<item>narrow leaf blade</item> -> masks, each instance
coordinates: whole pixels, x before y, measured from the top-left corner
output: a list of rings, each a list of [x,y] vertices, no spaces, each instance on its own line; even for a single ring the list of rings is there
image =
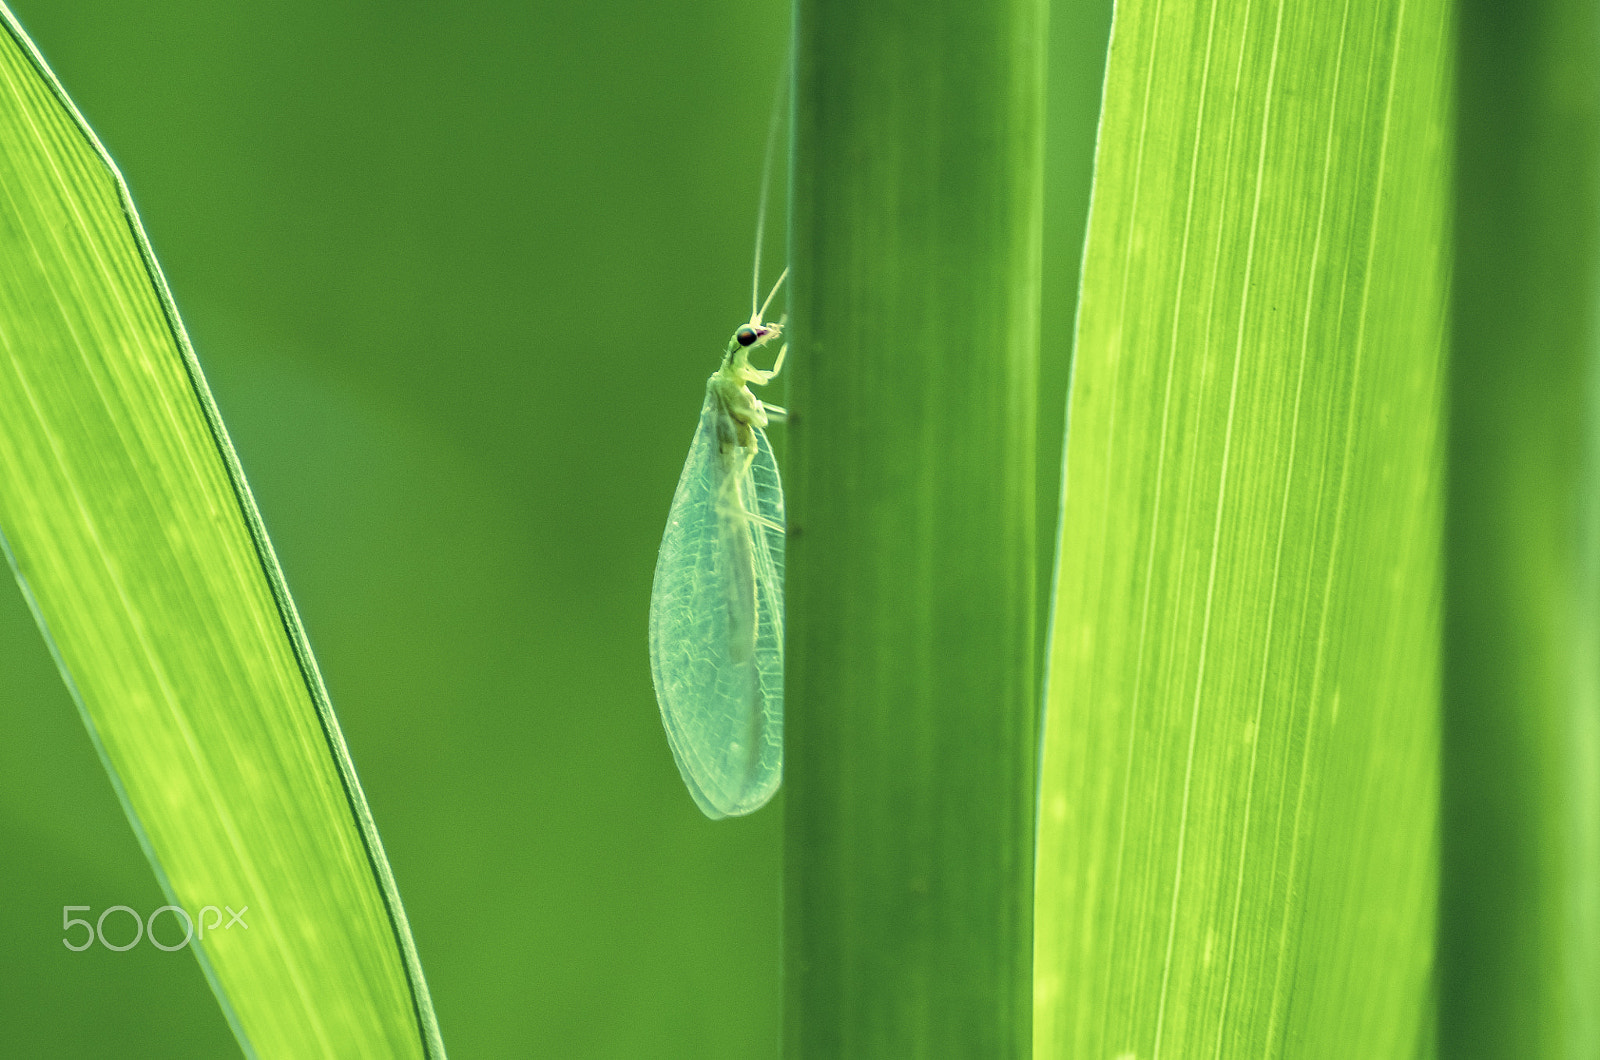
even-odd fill
[[[1136,0],[1118,5],[1107,78],[1071,396],[1064,511],[1050,653],[1036,915],[1036,1053],[1039,1057],[1411,1056],[1427,1026],[1435,882],[1440,393],[1445,247],[1445,9],[1431,1],[1181,6]]]
[[[0,519],[10,560],[170,900],[210,930],[192,943],[245,1050],[261,1056],[444,1055],[391,873],[308,647],[239,467],[119,175],[10,13],[0,9],[0,249]],[[249,909],[231,928],[228,912]]]

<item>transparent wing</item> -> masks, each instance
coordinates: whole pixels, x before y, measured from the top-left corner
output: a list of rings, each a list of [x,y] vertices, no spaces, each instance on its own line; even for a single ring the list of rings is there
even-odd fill
[[[755,656],[762,693],[768,715],[766,731],[772,741],[774,777],[781,776],[784,660],[784,575],[786,518],[780,476],[768,440],[758,427],[755,431],[756,453],[745,484],[745,496],[754,498],[754,509],[762,518],[753,526],[754,560],[758,624]]]
[[[657,561],[650,612],[650,642],[653,678],[666,732],[683,779],[700,808],[712,819],[749,813],[769,801],[780,783],[782,763],[783,574],[784,516],[781,485],[767,438],[756,429],[754,458],[735,444],[736,425],[709,391],[675,495]]]

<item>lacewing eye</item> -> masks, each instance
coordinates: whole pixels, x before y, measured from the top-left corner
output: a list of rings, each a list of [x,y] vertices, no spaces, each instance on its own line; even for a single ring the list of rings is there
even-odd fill
[[[748,347],[757,342],[761,335],[754,327],[746,325],[739,328],[735,333],[735,337],[740,346]]]

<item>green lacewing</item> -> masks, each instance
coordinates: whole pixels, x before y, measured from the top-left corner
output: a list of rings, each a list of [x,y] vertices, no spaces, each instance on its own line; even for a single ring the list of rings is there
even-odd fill
[[[783,749],[783,582],[785,515],[780,475],[763,428],[785,416],[784,411],[755,397],[748,387],[767,385],[781,369],[787,347],[782,347],[770,371],[751,366],[749,352],[780,336],[782,325],[761,321],[786,272],[766,300],[730,338],[718,369],[709,379],[698,425],[673,499],[656,566],[650,608],[649,637],[653,679],[665,729],[682,778],[699,808],[711,819],[748,814],[771,800],[781,781]]]
[[[672,501],[657,560],[649,614],[649,642],[653,681],[668,741],[686,786],[699,808],[712,820],[751,813],[772,799],[781,782],[783,758],[784,588],[785,513],[781,478],[764,428],[787,417],[783,409],[762,402],[748,388],[768,385],[781,370],[788,346],[782,346],[770,370],[751,365],[750,352],[782,336],[782,324],[762,321],[789,272],[786,268],[759,305],[762,241],[773,158],[792,66],[785,63],[769,124],[757,219],[750,319],[736,329],[707,385],[699,422]]]

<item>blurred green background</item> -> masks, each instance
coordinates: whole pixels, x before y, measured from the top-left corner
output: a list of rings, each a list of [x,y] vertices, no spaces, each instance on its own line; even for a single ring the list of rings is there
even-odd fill
[[[645,615],[657,543],[709,372],[746,307],[763,138],[789,31],[784,2],[611,5],[292,2],[232,6],[186,0],[13,0],[11,6],[122,169],[248,475],[320,663],[393,865],[452,1056],[776,1057],[779,1049],[780,809],[712,824],[684,793],[660,727],[645,652]],[[216,1057],[237,1050],[192,956],[153,949],[68,951],[60,942],[62,905],[157,907],[164,901],[19,594],[5,578],[0,608],[0,1056]],[[1053,520],[1071,320],[1109,5],[1101,0],[1054,14],[1042,434],[1043,519]],[[782,215],[769,221],[770,262],[781,256]]]

